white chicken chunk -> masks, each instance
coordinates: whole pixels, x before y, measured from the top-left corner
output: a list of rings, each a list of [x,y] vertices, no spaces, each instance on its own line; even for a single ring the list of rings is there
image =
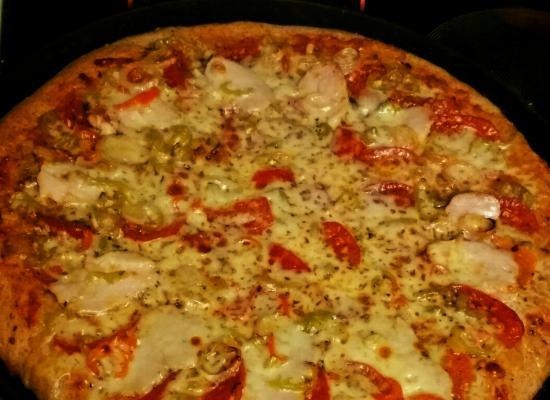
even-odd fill
[[[87,177],[84,170],[71,164],[59,163],[45,163],[42,167],[37,179],[41,198],[49,198],[60,204],[79,203],[89,204],[97,200],[102,192],[102,188],[93,183],[91,179]]]
[[[308,70],[298,84],[298,90],[300,97],[299,105],[306,114],[311,122],[325,122],[334,128],[340,124],[349,107],[348,95],[345,77],[341,71],[337,66],[330,64],[323,65],[319,63]]]
[[[208,80],[215,89],[214,95],[222,99],[229,98],[229,102],[228,106],[232,106],[240,111],[251,113],[262,111],[270,105],[274,99],[273,93],[270,87],[252,70],[230,60],[220,57],[214,57],[208,64],[205,71],[205,75]]]
[[[445,210],[449,216],[456,218],[466,214],[475,214],[495,220],[500,216],[500,204],[498,199],[491,195],[480,193],[460,193],[452,198]]]
[[[59,302],[82,315],[94,315],[103,314],[112,309],[125,306],[135,297],[151,285],[153,277],[150,273],[155,267],[154,262],[136,253],[117,251],[108,253],[96,258],[90,256],[85,263],[85,268],[71,272],[49,286],[54,294]]]

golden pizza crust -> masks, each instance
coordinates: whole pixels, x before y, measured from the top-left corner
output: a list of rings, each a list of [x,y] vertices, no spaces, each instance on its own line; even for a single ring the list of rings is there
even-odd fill
[[[25,253],[18,259],[5,260],[0,266],[0,356],[13,372],[22,376],[24,382],[34,390],[40,399],[67,399],[76,400],[86,398],[86,378],[83,364],[78,368],[59,361],[58,353],[51,344],[51,333],[48,325],[53,315],[63,311],[47,288],[25,265]],[[102,71],[94,63],[95,59],[107,57],[139,57],[144,47],[154,40],[169,38],[179,41],[192,52],[207,48],[214,49],[228,40],[243,37],[285,41],[290,35],[300,34],[305,36],[328,35],[344,40],[361,36],[339,31],[299,27],[281,27],[243,22],[224,25],[209,25],[187,28],[166,28],[142,35],[126,38],[85,55],[72,63],[30,97],[14,108],[0,123],[0,159],[10,157],[20,160],[32,156],[32,141],[28,134],[34,127],[42,114],[58,105],[60,100],[72,91],[84,89],[87,83],[82,74],[93,79]],[[539,194],[535,200],[534,208],[540,217],[542,228],[535,238],[542,248],[550,243],[550,173],[548,167],[529,147],[525,140],[491,103],[465,84],[458,82],[443,70],[411,54],[378,42],[372,44],[383,58],[390,57],[403,60],[412,65],[413,73],[425,74],[449,93],[468,93],[473,104],[489,115],[506,137],[512,137],[509,162],[530,181]],[[498,393],[505,386],[509,399],[530,399],[550,372],[550,300],[542,294],[548,293],[547,274],[542,273],[540,278],[534,283],[537,293],[527,297],[526,314],[533,314],[532,320],[525,321],[526,331],[521,346],[498,355],[498,360],[506,375],[495,378],[492,385],[490,376],[483,384],[499,400]],[[10,192],[2,191],[1,204],[4,213],[8,203]],[[542,267],[550,268],[546,259]],[[24,173],[16,171],[16,177]]]

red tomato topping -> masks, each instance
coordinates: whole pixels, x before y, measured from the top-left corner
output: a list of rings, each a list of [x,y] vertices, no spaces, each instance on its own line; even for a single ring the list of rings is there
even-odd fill
[[[456,353],[449,350],[444,356],[442,360],[442,367],[450,376],[452,383],[453,400],[461,400],[465,399],[470,385],[475,378],[473,362],[469,355],[462,353]]]
[[[201,253],[207,253],[211,251],[214,247],[223,247],[227,244],[227,240],[222,233],[218,232],[214,232],[210,234],[206,232],[199,231],[199,232],[192,234],[187,234],[183,236],[184,241]]]
[[[163,69],[163,77],[166,82],[170,87],[175,88],[185,88],[187,80],[191,75],[191,72],[189,66],[189,62],[185,56],[181,51],[174,51],[175,61]]]
[[[367,364],[358,362],[351,362],[348,364],[368,379],[377,389],[378,393],[373,394],[374,400],[403,400],[404,398],[401,386],[400,386],[399,382],[392,378],[383,375],[373,367]]]
[[[171,196],[176,197],[183,195],[185,192],[185,187],[181,184],[177,182],[174,182],[169,185],[167,189],[167,193]]]
[[[481,117],[471,115],[463,114],[458,111],[459,107],[457,101],[453,98],[447,99],[432,99],[429,103],[432,109],[434,122],[432,125],[432,130],[451,133],[456,132],[466,127],[474,129],[477,136],[487,140],[500,140],[501,134],[491,121]]]
[[[367,146],[360,138],[355,131],[350,128],[344,126],[338,128],[332,142],[332,152],[337,155],[343,157],[348,157],[354,159],[360,159],[361,155],[367,150]]]
[[[181,218],[176,220],[170,224],[160,228],[154,227],[149,227],[132,223],[127,221],[123,223],[121,229],[125,237],[140,242],[145,242],[170,236],[177,235],[185,223],[185,219]]]
[[[240,400],[241,398],[246,378],[246,369],[242,360],[239,358],[231,368],[233,373],[226,379],[220,382],[211,390],[202,396],[200,400]]]
[[[372,165],[376,163],[381,164],[397,164],[401,162],[412,162],[416,160],[417,156],[409,149],[401,147],[397,147],[379,146],[380,147],[369,148],[364,153],[359,160],[367,164]]]
[[[121,103],[115,105],[114,108],[118,110],[122,110],[133,107],[138,106],[143,106],[147,105],[157,98],[160,94],[160,88],[154,86],[141,92],[137,94],[131,98]]]
[[[68,94],[63,100],[58,109],[61,119],[68,128],[74,130],[79,139],[79,143],[81,151],[81,155],[87,160],[92,160],[94,156],[99,137],[97,133],[88,121],[88,110],[84,101],[73,91]]]
[[[407,94],[400,91],[396,91],[389,96],[389,101],[404,108],[426,105],[430,106],[433,114],[432,119],[433,119],[432,130],[447,133],[454,133],[466,127],[472,128],[475,132],[477,136],[487,140],[496,140],[500,139],[501,135],[500,131],[496,128],[492,122],[482,117],[465,114],[459,112],[460,106],[454,98],[439,99],[422,97]]]
[[[110,357],[116,359],[116,365],[119,367],[115,373],[115,377],[121,378],[127,375],[131,361],[133,360],[135,349],[137,345],[137,326],[138,318],[134,318],[129,325],[119,330],[107,337],[96,340],[85,345],[86,361],[87,365],[94,375],[98,376],[100,373],[101,363],[101,359],[105,357]]]
[[[536,216],[520,199],[509,197],[503,197],[499,199],[501,210],[500,218],[503,223],[511,226],[521,231],[528,233],[533,233],[539,230],[539,224]]]
[[[478,116],[459,114],[448,114],[444,115],[439,115],[434,122],[431,129],[442,132],[448,132],[450,133],[459,131],[465,127],[471,128],[475,130],[477,136],[487,140],[498,140],[501,135],[493,123],[486,119]]]
[[[291,314],[292,310],[292,304],[290,300],[290,296],[289,293],[281,293],[283,294],[279,294],[278,299],[279,303],[277,308],[280,313],[285,316],[289,316]]]
[[[106,357],[109,357],[111,361],[117,368],[115,372],[115,377],[120,378],[124,377],[128,372],[130,364],[133,358],[135,349],[137,345],[137,327],[139,318],[136,313],[131,319],[128,325],[121,328],[110,335],[90,342],[85,342],[82,338],[72,341],[56,336],[55,335],[52,342],[55,347],[69,355],[76,353],[84,353],[87,366],[94,375],[99,376],[102,365],[101,360]]]
[[[261,234],[272,226],[274,219],[269,201],[265,196],[251,199],[238,201],[231,206],[223,209],[204,209],[210,221],[219,218],[230,218],[238,216],[248,216],[251,218],[245,222],[240,224],[246,229],[249,234]]]
[[[356,98],[360,97],[361,93],[365,89],[368,80],[370,76],[380,77],[386,73],[386,68],[379,60],[373,60],[369,62],[363,62],[350,73],[345,76],[347,83],[348,90],[352,97]]]
[[[402,162],[410,162],[416,160],[416,155],[411,151],[402,147],[390,147],[386,146],[368,147],[352,129],[345,127],[340,127],[336,133],[332,143],[332,152],[337,155],[344,158],[349,158],[360,161],[368,165],[379,164],[396,164]]]
[[[84,224],[79,222],[69,221],[63,219],[59,217],[43,216],[41,218],[48,226],[52,231],[57,232],[62,232],[67,234],[75,239],[80,240],[82,249],[86,250],[90,248],[93,242],[94,235],[93,231],[89,227]]]
[[[148,392],[144,394],[124,395],[117,395],[109,397],[109,400],[162,400],[163,396],[166,389],[171,382],[175,380],[179,372],[177,371],[173,371],[168,374],[160,383],[155,386]]]
[[[256,188],[261,189],[265,187],[271,183],[275,181],[290,182],[295,183],[295,178],[293,172],[287,168],[269,168],[267,169],[259,170],[253,175],[252,179],[254,182]]]
[[[307,263],[291,251],[278,244],[271,244],[269,251],[269,264],[271,265],[277,262],[281,267],[284,270],[299,272],[310,272],[311,270]]]
[[[392,93],[388,99],[388,101],[399,106],[403,108],[409,108],[424,105],[430,101],[430,98],[423,97],[411,95],[401,91],[396,90]]]
[[[305,395],[305,400],[330,400],[330,388],[327,376],[325,370],[322,366],[318,365],[316,368],[315,377],[312,384],[308,390]]]
[[[478,312],[484,314],[491,325],[495,326],[498,330],[497,338],[508,348],[514,347],[521,339],[524,333],[524,324],[515,311],[510,308],[499,300],[485,293],[467,285],[456,284],[449,286],[457,298],[458,306],[473,312]]]
[[[343,224],[333,221],[327,221],[322,223],[323,234],[325,243],[329,245],[337,255],[338,259],[347,261],[350,266],[355,267],[359,265],[361,261],[361,250],[353,234]]]
[[[219,55],[225,58],[238,62],[248,57],[252,57],[253,58],[259,56],[261,51],[260,46],[260,42],[258,38],[245,37],[233,43],[226,44],[218,51]]]
[[[392,181],[384,181],[374,186],[375,190],[379,193],[383,195],[388,195],[393,197],[395,204],[401,207],[409,207],[414,205],[414,191],[412,187],[406,184],[398,182]]]
[[[537,256],[532,250],[525,246],[521,247],[515,252],[513,254],[514,259],[518,265],[518,272],[517,281],[520,286],[524,286],[528,284],[532,279],[535,271],[537,260]]]

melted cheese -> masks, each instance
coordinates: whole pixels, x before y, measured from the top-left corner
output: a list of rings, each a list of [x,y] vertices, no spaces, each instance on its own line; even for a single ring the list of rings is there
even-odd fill
[[[49,287],[59,301],[77,316],[93,316],[109,333],[126,322],[132,310],[139,310],[138,345],[126,377],[101,376],[93,381],[96,398],[146,393],[172,370],[182,371],[169,389],[174,398],[200,397],[215,377],[205,377],[196,363],[200,347],[190,342],[195,335],[204,344],[218,339],[239,348],[247,371],[243,400],[270,399],[303,400],[317,365],[323,364],[329,373],[332,399],[369,398],[363,387],[349,380],[332,378],[345,375],[347,360],[366,363],[399,382],[406,396],[428,392],[450,400],[451,381],[440,365],[443,346],[434,345],[421,355],[411,325],[423,317],[433,317],[432,333],[445,341],[456,323],[468,327],[467,316],[448,307],[430,314],[416,295],[432,283],[465,283],[499,295],[515,281],[517,267],[510,252],[499,250],[484,243],[456,240],[433,242],[432,227],[444,222],[455,232],[461,216],[471,213],[494,219],[500,214],[497,198],[484,194],[488,175],[505,166],[504,145],[485,142],[468,130],[451,134],[430,133],[430,114],[424,106],[398,110],[387,102],[391,90],[365,89],[356,104],[350,104],[342,67],[349,74],[354,63],[339,59],[338,66],[316,58],[313,51],[292,59],[288,72],[280,65],[282,53],[264,55],[246,65],[214,56],[204,69],[195,65],[184,94],[168,88],[161,80],[163,62],[151,66],[154,78],[146,84],[116,86],[122,75],[116,70],[93,98],[108,114],[89,121],[103,134],[96,163],[44,163],[36,181],[19,195],[30,197],[48,212],[91,225],[96,233],[92,246],[84,256],[73,240],[52,234],[40,247],[48,266],[62,265],[65,274]],[[354,129],[368,147],[395,146],[411,148],[420,158],[420,163],[367,163],[333,154],[334,128],[344,124]],[[417,190],[420,184],[438,191],[442,180],[463,193],[453,196],[444,213],[440,203],[433,215],[425,218],[419,205],[398,205],[393,197],[368,190],[383,181],[403,182]],[[225,218],[211,218],[209,209],[230,209],[233,203],[261,197],[267,198],[274,221],[261,234],[249,232],[244,225],[260,218],[255,210],[245,210]],[[322,222],[335,221],[345,226],[361,250],[361,264],[352,267],[324,235]],[[152,241],[135,241],[123,236],[120,227],[126,221],[156,229],[185,218],[185,224],[178,233]],[[310,273],[286,270],[268,257],[271,244],[279,243],[309,265]],[[265,168],[289,168],[296,181],[275,180],[263,188],[256,188],[252,176]],[[56,324],[52,333],[99,335],[88,319],[78,318],[81,323]],[[116,106],[154,85],[160,88],[160,96],[147,104],[120,109]],[[229,147],[224,136],[229,121],[235,131],[237,144]],[[221,160],[201,153],[201,146],[220,151]],[[273,337],[278,358],[268,354],[267,337]],[[167,192],[174,181],[181,185],[181,193],[171,196]],[[198,232],[206,242],[196,246],[188,237]],[[400,308],[393,303],[398,295],[408,306]],[[154,158],[158,146],[163,147],[163,159]],[[422,84],[419,94],[434,94]],[[437,263],[441,274],[429,274]],[[173,134],[181,141],[163,141]],[[187,152],[176,153],[183,143]]]
[[[397,380],[401,385],[405,396],[409,396],[419,393],[426,392],[438,395],[446,399],[451,399],[451,382],[449,377],[439,364],[438,360],[423,357],[414,345],[416,337],[411,329],[403,320],[374,314],[367,323],[357,321],[350,328],[350,339],[347,343],[334,346],[330,349],[325,360],[327,366],[340,364],[343,360],[361,362],[373,366],[382,374]],[[381,357],[380,350],[383,346],[392,350],[388,358]],[[353,393],[355,389],[340,385],[337,390],[346,393]]]

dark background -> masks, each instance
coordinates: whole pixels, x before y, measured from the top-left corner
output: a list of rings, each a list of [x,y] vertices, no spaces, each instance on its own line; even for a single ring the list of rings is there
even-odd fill
[[[483,71],[496,78],[499,84],[515,97],[526,110],[523,114],[537,119],[537,124],[527,124],[527,137],[538,152],[549,161],[547,139],[550,135],[550,16],[550,1],[441,0],[435,3],[421,0],[367,0],[363,12],[368,15],[385,19],[406,27],[435,43],[449,47],[464,56]],[[46,60],[36,56],[43,49],[48,49],[48,42],[63,41],[66,34],[103,18],[128,10],[128,0],[44,0],[40,1],[20,0],[4,0],[0,49],[0,117],[44,79],[20,71],[37,71]],[[33,400],[32,395],[24,391],[18,381],[7,379],[7,372],[0,361],[0,400]],[[360,0],[312,0],[311,3],[321,3],[359,12]],[[169,1],[163,0],[133,0],[133,10]],[[550,391],[547,387],[538,395],[538,400],[550,399]],[[270,0],[256,0],[267,5]],[[233,0],[227,0],[225,4],[230,7]],[[488,96],[500,106],[498,99]],[[507,114],[517,124],[512,113]],[[69,40],[75,40],[76,36],[69,36]],[[28,68],[30,64],[37,64],[32,68]]]

